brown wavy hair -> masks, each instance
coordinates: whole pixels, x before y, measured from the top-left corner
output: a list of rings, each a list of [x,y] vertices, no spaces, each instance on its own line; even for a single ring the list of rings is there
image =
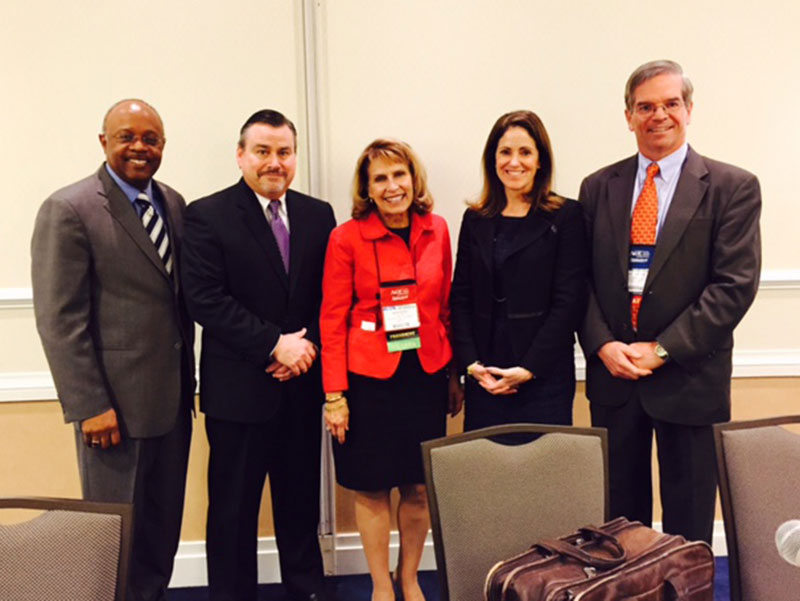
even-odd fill
[[[534,141],[539,157],[539,167],[536,172],[532,189],[528,195],[532,211],[539,209],[549,212],[556,210],[564,203],[564,199],[556,194],[551,189],[554,166],[552,148],[548,134],[541,120],[535,113],[525,110],[519,110],[504,114],[496,121],[489,134],[482,157],[483,181],[483,188],[478,200],[470,205],[472,209],[485,216],[491,217],[500,213],[506,206],[505,188],[496,171],[496,152],[500,139],[510,127],[523,127]]]
[[[369,197],[369,167],[371,162],[379,158],[383,158],[394,162],[405,163],[408,167],[412,177],[414,197],[410,209],[420,214],[425,214],[431,212],[433,207],[433,198],[428,189],[426,173],[424,167],[416,154],[406,142],[385,138],[380,138],[375,140],[367,146],[358,158],[352,185],[352,195],[353,201],[351,215],[354,219],[363,219],[375,208]]]

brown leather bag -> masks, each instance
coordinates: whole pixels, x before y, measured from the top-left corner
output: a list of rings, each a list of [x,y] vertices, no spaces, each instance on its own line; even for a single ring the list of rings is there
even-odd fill
[[[704,542],[687,542],[683,537],[661,533],[621,517],[596,528],[589,525],[575,533],[556,540],[542,541],[524,553],[495,565],[486,577],[485,601],[713,601],[714,559],[710,546]]]

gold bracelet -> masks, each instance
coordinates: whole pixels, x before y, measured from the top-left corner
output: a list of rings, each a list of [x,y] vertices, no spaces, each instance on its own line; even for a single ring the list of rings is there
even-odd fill
[[[343,397],[335,402],[326,402],[325,407],[325,411],[328,412],[338,411],[339,409],[347,407],[347,400]]]
[[[474,377],[472,371],[475,365],[483,366],[482,365],[481,361],[476,361],[467,366],[466,371],[467,375],[471,377]]]
[[[330,396],[326,393],[326,403],[330,403],[339,401],[345,397],[343,393],[339,393],[338,395],[334,396]]]

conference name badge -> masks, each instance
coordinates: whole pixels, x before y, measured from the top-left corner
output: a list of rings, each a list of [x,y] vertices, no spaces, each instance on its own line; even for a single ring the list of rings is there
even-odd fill
[[[632,245],[630,248],[628,278],[628,291],[634,295],[642,295],[655,250],[655,245]]]
[[[388,352],[397,352],[420,348],[421,344],[419,333],[420,323],[417,302],[417,288],[415,280],[397,282],[387,282],[381,284],[380,299],[383,323],[387,338]]]

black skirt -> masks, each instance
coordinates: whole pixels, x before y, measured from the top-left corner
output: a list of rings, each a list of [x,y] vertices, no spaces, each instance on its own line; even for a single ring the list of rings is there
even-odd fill
[[[425,440],[444,436],[446,432],[446,415],[448,388],[446,369],[433,374],[424,373],[415,351],[404,351],[397,370],[391,378],[384,380],[348,373],[349,389],[346,394],[350,411],[349,427],[344,444],[339,444],[334,438],[333,445],[337,482],[345,488],[360,491],[386,490],[399,485],[424,483],[420,443]]]

